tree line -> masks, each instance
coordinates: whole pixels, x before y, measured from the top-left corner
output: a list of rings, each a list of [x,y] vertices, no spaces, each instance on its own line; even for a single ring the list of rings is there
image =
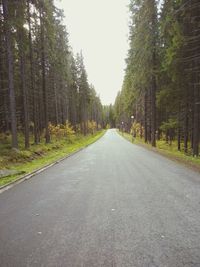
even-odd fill
[[[88,131],[88,122],[94,122],[98,130],[103,123],[103,107],[93,85],[89,84],[85,67],[82,52],[74,56],[68,40],[68,34],[63,22],[64,15],[62,10],[58,9],[55,5],[53,0],[0,0],[0,133],[12,134],[12,148],[18,148],[18,135],[23,133],[24,137],[24,144],[27,149],[30,145],[30,137],[34,136],[34,143],[38,144],[43,136],[48,144],[50,141],[50,135],[49,124],[54,125],[64,125],[66,121],[70,122],[75,131],[79,132],[86,135]]]
[[[161,7],[158,12],[158,6],[156,0],[130,0],[130,13],[131,17],[130,30],[130,46],[126,62],[126,68],[124,80],[122,88],[116,98],[114,107],[115,111],[115,116],[118,127],[122,127],[122,123],[126,131],[130,130],[132,124],[140,128],[138,132],[146,141],[156,146],[156,139],[165,138],[168,143],[173,140],[177,140],[177,149],[182,150],[195,156],[199,156],[200,120],[200,25],[200,4],[199,0],[164,0]]]

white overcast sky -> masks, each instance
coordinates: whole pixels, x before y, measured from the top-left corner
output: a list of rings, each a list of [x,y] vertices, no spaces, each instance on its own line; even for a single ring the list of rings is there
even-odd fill
[[[64,8],[66,26],[69,33],[69,40],[75,54],[76,53],[82,50],[83,54],[89,82],[93,84],[102,101],[103,104],[107,104],[114,103],[117,92],[121,89],[124,75],[125,61],[128,49],[128,39],[129,27],[128,29],[129,17],[128,8],[129,0],[57,0],[56,2],[58,7]]]

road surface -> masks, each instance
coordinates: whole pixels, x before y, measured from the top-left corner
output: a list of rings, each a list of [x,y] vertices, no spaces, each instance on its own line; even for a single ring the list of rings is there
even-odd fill
[[[27,266],[62,267],[160,267],[200,267],[200,175],[155,153],[130,143],[117,134],[114,130],[109,130],[99,141],[78,153],[29,180],[18,185],[0,195],[0,266],[19,267]]]

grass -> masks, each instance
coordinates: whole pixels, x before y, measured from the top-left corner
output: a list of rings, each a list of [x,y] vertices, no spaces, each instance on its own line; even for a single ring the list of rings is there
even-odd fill
[[[0,178],[0,186],[6,185],[20,178],[22,174],[27,174],[54,162],[84,147],[96,141],[101,137],[102,137],[105,132],[104,130],[91,135],[83,136],[82,135],[76,136],[70,141],[65,139],[59,140],[54,140],[49,144],[41,143],[37,145],[31,145],[30,149],[28,150],[23,149],[23,139],[19,137],[19,151],[11,150],[9,142],[9,137],[2,141],[2,138],[0,141],[0,169],[9,169],[18,171],[20,173],[2,178]]]
[[[193,156],[189,154],[185,154],[183,150],[182,151],[178,151],[177,148],[177,143],[176,141],[172,142],[172,144],[171,145],[167,144],[165,140],[161,140],[157,141],[157,146],[158,147],[154,148],[149,144],[146,144],[143,139],[139,138],[140,137],[134,138],[134,141],[132,141],[132,137],[130,134],[126,133],[122,133],[118,131],[119,134],[129,141],[132,142],[137,145],[140,145],[146,148],[154,151],[173,160],[175,160],[188,166],[189,167],[193,168],[195,170],[200,171],[200,157],[193,157]]]

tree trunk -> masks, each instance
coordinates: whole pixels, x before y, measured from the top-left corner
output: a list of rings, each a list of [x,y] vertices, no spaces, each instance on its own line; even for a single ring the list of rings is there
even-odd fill
[[[194,117],[193,134],[193,156],[199,157],[199,133],[200,127],[199,123],[200,115],[199,117],[200,109],[200,98],[199,89],[197,85],[198,84],[195,84],[194,99]]]
[[[33,113],[34,131],[34,143],[37,144],[39,143],[38,123],[37,108],[36,87],[35,89],[35,73],[34,68],[33,51],[32,40],[31,25],[31,21],[30,8],[29,4],[30,2],[31,1],[27,0],[27,10],[28,26],[29,30],[28,34],[29,40],[29,51],[30,69],[30,91],[32,92],[33,96]]]
[[[181,151],[181,134],[180,127],[178,127],[178,151]]]
[[[180,128],[181,118],[180,119],[181,115],[180,100],[179,102],[178,117],[178,138],[177,136],[178,141],[177,139],[178,142],[177,147],[178,145],[177,149],[178,147],[178,151],[181,151],[181,126]]]
[[[15,95],[14,84],[13,56],[11,45],[11,30],[9,24],[9,17],[8,2],[7,0],[3,0],[3,9],[5,24],[5,37],[7,54],[8,68],[8,82],[9,92],[10,112],[11,123],[12,143],[12,148],[18,148],[17,128],[16,109]]]
[[[41,1],[40,16],[40,21],[41,33],[40,31],[41,37],[41,59],[42,77],[42,85],[43,99],[44,113],[44,117],[45,135],[46,143],[49,143],[50,141],[50,136],[48,124],[48,98],[46,84],[46,79],[45,60],[45,42],[44,23],[44,18],[42,2]]]
[[[21,83],[23,95],[23,101],[24,121],[24,125],[25,143],[25,147],[26,149],[29,148],[30,144],[29,143],[29,117],[28,106],[28,102],[27,89],[25,83],[25,62],[24,53],[22,49],[20,47],[20,73]]]
[[[4,89],[6,88],[5,83],[5,79],[6,73],[4,68],[5,64],[3,55],[5,50],[3,49],[4,41],[3,35],[1,31],[0,48],[0,54],[1,52],[0,59],[0,89],[1,101],[2,101],[0,105],[2,104],[2,119],[0,123],[2,124],[0,128],[5,132],[9,131],[9,112],[8,95],[8,90]]]
[[[54,92],[55,106],[55,115],[56,125],[60,124],[59,123],[58,108],[57,92],[57,88],[55,83],[55,81],[53,86],[54,88]]]
[[[154,75],[153,74],[152,80],[153,78],[152,82],[151,93],[151,143],[153,147],[156,147],[156,79]]]
[[[146,144],[148,140],[148,136],[147,123],[147,92],[145,92],[144,103],[144,134],[145,142]]]
[[[185,123],[184,128],[184,152],[187,153],[188,151],[188,138],[189,124],[188,111],[189,113],[188,103],[188,99],[186,96],[186,100],[187,104],[186,102],[185,113],[185,120],[184,125]]]
[[[151,111],[152,107],[151,101],[152,97],[151,95],[152,91],[150,87],[148,90],[148,102],[147,100],[148,105],[147,114],[148,122],[148,126],[147,130],[148,128],[147,134],[148,132],[147,139],[148,137],[148,142],[151,143],[152,133],[152,128],[151,130],[152,124],[152,109]]]
[[[25,71],[25,55],[24,50],[25,52],[24,41],[25,43],[24,36],[25,36],[23,26],[23,22],[18,29],[19,45],[19,49],[20,67],[20,76],[21,84],[23,99],[23,107],[24,127],[25,143],[25,147],[26,149],[29,148],[30,144],[29,143],[29,120],[28,101],[28,88],[26,87],[25,76],[26,76]],[[22,3],[21,1],[18,7],[19,9],[19,15],[22,16],[23,16],[23,10]]]

